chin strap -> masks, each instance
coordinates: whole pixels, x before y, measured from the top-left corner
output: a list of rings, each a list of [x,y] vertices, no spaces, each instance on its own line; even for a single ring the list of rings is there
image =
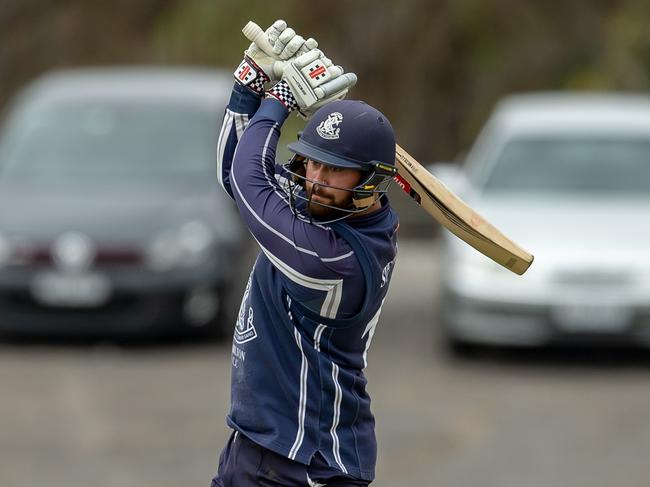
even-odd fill
[[[337,210],[346,214],[343,218],[355,213],[359,213],[370,207],[386,193],[397,172],[396,167],[379,162],[369,162],[370,171],[365,181],[354,188],[344,190],[352,193],[351,204],[346,208],[339,208],[317,202],[315,204]],[[307,193],[305,187],[306,180],[304,165],[305,157],[295,154],[289,162],[282,167],[288,176],[286,179],[290,186],[287,190],[290,197],[290,204],[294,210],[297,199],[304,200],[308,206],[312,201],[313,187],[312,192]],[[306,194],[301,196],[293,190],[298,185]],[[326,185],[321,186],[337,189],[344,189]]]
[[[378,162],[372,162],[373,171],[368,179],[354,190],[352,201],[354,206],[358,209],[370,207],[384,193],[378,194],[377,190],[380,184],[387,179],[391,180],[397,173],[397,167]]]
[[[374,195],[364,198],[360,199],[356,198],[353,197],[352,202],[355,208],[360,209],[364,209],[368,208],[374,204],[377,200],[379,198]]]

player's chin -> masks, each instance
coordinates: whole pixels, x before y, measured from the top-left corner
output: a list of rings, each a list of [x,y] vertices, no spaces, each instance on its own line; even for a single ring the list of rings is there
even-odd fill
[[[340,211],[334,208],[327,207],[312,200],[307,207],[309,212],[312,217],[322,220],[339,217],[343,212]],[[327,204],[332,204],[328,202]]]

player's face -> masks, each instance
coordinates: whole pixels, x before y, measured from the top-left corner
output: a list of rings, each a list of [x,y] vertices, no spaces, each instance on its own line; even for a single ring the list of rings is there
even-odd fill
[[[322,219],[337,216],[341,213],[333,209],[322,206],[323,204],[341,208],[348,208],[351,202],[352,196],[352,192],[339,189],[328,188],[327,185],[339,188],[347,188],[352,189],[358,185],[362,176],[361,171],[354,169],[340,168],[324,164],[308,159],[305,166],[306,186],[307,195],[311,194],[311,201],[308,208],[311,214]]]

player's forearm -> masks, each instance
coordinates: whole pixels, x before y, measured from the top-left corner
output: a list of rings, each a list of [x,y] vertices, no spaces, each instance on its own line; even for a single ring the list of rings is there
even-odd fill
[[[244,222],[272,262],[281,269],[292,268],[303,275],[318,279],[339,279],[349,271],[351,251],[348,245],[331,230],[319,225],[314,225],[298,219],[288,203],[288,197],[275,178],[275,160],[281,125],[289,113],[282,103],[274,99],[265,99],[241,139],[233,162],[231,179],[234,197]]]
[[[230,174],[233,157],[239,141],[251,118],[259,108],[262,99],[260,95],[252,91],[248,88],[235,82],[228,105],[225,111],[223,123],[220,131],[218,135],[217,148],[217,177],[219,182],[225,191],[233,198],[233,195],[230,180]]]
[[[255,115],[251,118],[246,130],[242,133],[231,169],[231,181],[234,197],[245,219],[250,208],[261,211],[263,205],[271,194],[273,198],[280,198],[277,193],[281,190],[275,178],[275,154],[280,135],[280,129],[288,114],[286,108],[279,102],[275,100],[264,100]]]

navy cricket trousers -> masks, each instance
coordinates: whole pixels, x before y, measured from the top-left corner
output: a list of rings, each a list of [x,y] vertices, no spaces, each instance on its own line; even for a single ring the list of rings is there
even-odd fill
[[[217,476],[212,480],[211,487],[365,487],[369,485],[368,481],[353,478],[329,466],[321,455],[317,453],[309,466],[294,461],[258,445],[237,432],[233,432],[219,459],[219,466]]]

